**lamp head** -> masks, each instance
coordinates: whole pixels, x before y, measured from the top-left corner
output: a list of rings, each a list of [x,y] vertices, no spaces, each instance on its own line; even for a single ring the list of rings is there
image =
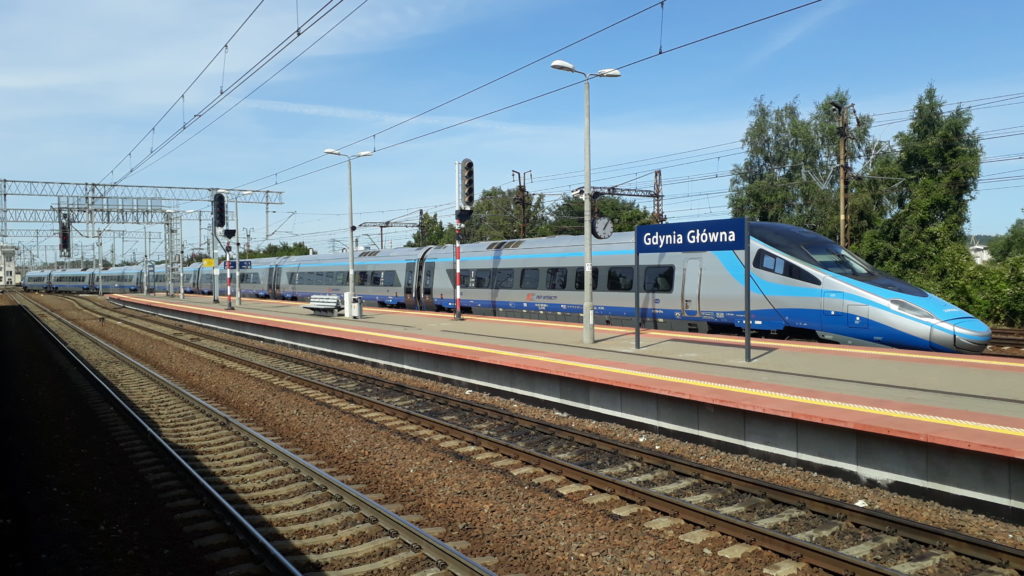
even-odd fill
[[[619,77],[622,75],[618,69],[614,69],[608,68],[610,69],[602,69],[596,72],[594,76],[603,77]]]
[[[549,66],[554,69],[559,70],[570,72],[576,72],[575,67],[570,63],[563,60],[554,60]]]

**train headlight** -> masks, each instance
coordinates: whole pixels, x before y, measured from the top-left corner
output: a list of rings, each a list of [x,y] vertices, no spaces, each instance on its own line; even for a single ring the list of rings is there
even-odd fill
[[[934,315],[926,310],[918,306],[904,300],[894,299],[889,302],[891,307],[896,310],[918,318],[929,320],[935,319]]]

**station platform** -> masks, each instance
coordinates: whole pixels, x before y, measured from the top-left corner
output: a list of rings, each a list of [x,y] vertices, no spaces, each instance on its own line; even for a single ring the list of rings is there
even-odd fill
[[[964,498],[995,506],[1015,517],[1024,515],[1024,359],[946,354],[753,338],[750,362],[746,362],[743,337],[642,330],[638,346],[634,328],[596,326],[594,344],[583,345],[581,324],[465,314],[457,321],[453,315],[366,306],[360,319],[316,316],[299,302],[245,299],[230,311],[223,296],[216,304],[210,296],[112,295],[108,298],[129,306],[213,326],[372,361],[481,388],[533,398],[574,410],[596,413],[640,426],[781,460],[891,486],[897,484],[939,499]]]

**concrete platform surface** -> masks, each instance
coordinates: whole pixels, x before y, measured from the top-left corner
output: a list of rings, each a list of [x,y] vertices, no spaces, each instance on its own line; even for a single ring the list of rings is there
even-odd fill
[[[117,299],[132,301],[146,300],[163,307],[185,307],[246,322],[280,324],[292,330],[322,332],[343,339],[369,339],[394,346],[433,349],[442,354],[457,354],[496,364],[563,375],[733,407],[858,428],[1024,458],[1024,359],[947,354],[759,339],[752,340],[751,363],[745,362],[743,337],[642,330],[639,350],[635,346],[635,330],[618,327],[597,326],[594,345],[582,344],[582,326],[573,323],[465,315],[457,322],[451,314],[364,307],[361,319],[317,317],[297,302],[246,299],[233,310],[227,310],[224,296],[218,304],[209,296],[186,295],[185,299],[115,295]]]

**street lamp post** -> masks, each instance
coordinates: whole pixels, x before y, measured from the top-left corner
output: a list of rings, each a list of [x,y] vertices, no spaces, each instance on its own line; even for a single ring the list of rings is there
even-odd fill
[[[349,214],[349,241],[348,258],[349,262],[348,285],[348,289],[345,295],[345,318],[358,318],[352,314],[353,300],[355,293],[355,262],[354,251],[355,247],[354,232],[355,228],[354,223],[352,172],[351,163],[353,158],[370,156],[374,153],[371,151],[363,151],[353,155],[344,154],[337,150],[329,148],[324,150],[325,154],[341,156],[345,158],[348,168],[348,192]]]
[[[238,197],[241,195],[248,195],[253,193],[252,189],[251,190],[237,191],[234,195],[234,220],[236,243],[234,269],[234,278],[236,302],[235,307],[241,307],[242,302],[240,288],[240,264],[241,242],[241,229],[239,221],[238,203],[239,205]],[[228,275],[232,272],[229,270]]]
[[[553,69],[584,75],[584,220],[583,225],[584,247],[584,273],[583,328],[582,343],[587,344],[593,344],[595,340],[595,333],[593,311],[592,239],[592,201],[591,178],[590,139],[590,89],[589,80],[593,77],[618,77],[622,75],[618,69],[602,69],[593,74],[589,74],[578,70],[570,63],[563,60],[555,60],[550,65]]]

